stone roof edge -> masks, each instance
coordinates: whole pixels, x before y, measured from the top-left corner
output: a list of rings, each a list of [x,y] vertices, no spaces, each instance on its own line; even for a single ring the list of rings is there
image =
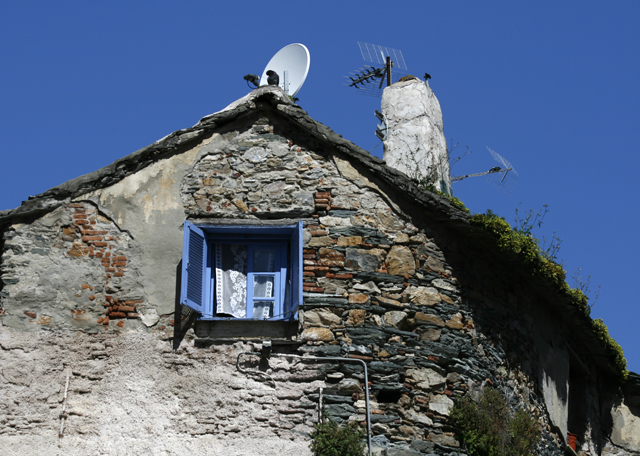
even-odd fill
[[[335,147],[341,154],[356,160],[377,176],[396,186],[403,192],[412,196],[419,202],[435,212],[440,220],[456,220],[468,225],[468,215],[450,204],[446,198],[422,190],[410,179],[402,173],[385,165],[384,161],[376,157],[339,135],[323,124],[314,120],[300,107],[292,102],[279,87],[266,86],[258,88],[220,111],[204,117],[193,127],[178,130],[151,144],[115,161],[107,166],[65,182],[25,201],[17,208],[0,211],[0,228],[17,221],[30,219],[47,213],[72,199],[87,193],[113,184],[212,132],[216,129],[258,109],[262,103],[266,103],[297,124],[317,140]]]

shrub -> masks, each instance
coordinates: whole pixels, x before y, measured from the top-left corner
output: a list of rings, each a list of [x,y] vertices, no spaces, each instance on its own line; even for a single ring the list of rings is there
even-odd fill
[[[538,423],[523,410],[512,412],[496,389],[486,387],[478,404],[468,397],[457,400],[452,409],[450,415],[451,424],[456,428],[456,435],[465,445],[470,456],[529,456],[539,441],[541,433]]]
[[[311,449],[314,456],[362,456],[364,451],[365,445],[364,441],[365,433],[356,423],[350,423],[344,426],[340,426],[333,420],[329,418],[325,418],[323,422],[315,425],[312,437]]]

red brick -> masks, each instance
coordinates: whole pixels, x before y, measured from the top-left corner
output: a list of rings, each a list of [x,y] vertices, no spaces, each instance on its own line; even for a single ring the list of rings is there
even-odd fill
[[[115,273],[116,271],[116,269],[114,268],[107,267],[105,268],[106,272],[111,272]]]
[[[137,304],[144,303],[144,300],[126,300],[125,303],[127,305],[133,305]]]
[[[310,271],[304,271],[303,274],[303,276],[314,277],[315,277],[315,273]]]
[[[353,276],[352,274],[344,273],[339,273],[335,275],[336,280],[337,279],[349,279],[353,278]]]
[[[131,312],[127,313],[127,318],[139,318],[140,314],[138,313]]]
[[[82,239],[83,242],[102,241],[102,236],[83,236]]]
[[[33,312],[26,311],[22,312],[29,317],[32,318],[36,318],[37,314]]]
[[[324,272],[329,271],[330,268],[327,266],[304,266],[304,271],[315,271],[320,272],[320,271]]]
[[[118,310],[121,312],[132,312],[136,309],[132,306],[124,306],[120,305]]]
[[[115,272],[114,275],[114,277],[120,277],[124,276],[124,273],[122,272]]]
[[[111,302],[113,298],[112,297],[111,295],[106,295],[105,299],[109,302]]]
[[[90,223],[86,220],[77,220],[74,222],[78,225],[86,225]]]
[[[123,327],[124,325],[124,321],[119,321],[117,324],[118,327]]]
[[[89,298],[89,300],[93,301],[94,299],[95,301],[95,295],[91,295]]]
[[[82,208],[76,208],[74,212],[76,214],[84,214],[86,211],[86,209]]]
[[[67,205],[69,206],[67,207],[72,208],[84,208],[84,205],[79,203],[71,203]]]
[[[106,256],[107,258],[111,256],[111,252],[106,252],[105,254],[105,258]]]
[[[312,292],[324,293],[324,289],[320,287],[305,287],[303,284],[303,291]]]
[[[109,320],[110,320],[108,316],[106,316],[102,322],[103,325],[107,325],[109,324]]]
[[[89,236],[104,235],[108,233],[108,231],[90,230],[85,230],[84,229],[83,234]]]
[[[86,214],[75,214],[74,213],[73,218],[76,219],[76,224],[78,219],[86,219]]]
[[[335,274],[333,273],[327,273],[326,276],[328,278],[335,278]]]
[[[127,264],[127,262],[125,261],[117,261],[113,263],[114,265],[119,267],[120,266],[126,266]]]
[[[328,231],[324,230],[320,230],[316,231],[310,231],[309,233],[313,236],[326,236],[329,234]]]
[[[126,318],[126,313],[122,312],[110,312],[109,315],[110,318]]]
[[[116,260],[119,261],[125,261],[128,259],[124,256],[117,256]]]
[[[109,244],[105,242],[94,242],[94,245],[97,247],[105,247]]]

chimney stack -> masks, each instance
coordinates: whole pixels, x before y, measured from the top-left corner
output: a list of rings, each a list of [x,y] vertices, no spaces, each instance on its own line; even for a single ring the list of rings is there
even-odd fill
[[[404,80],[396,83],[384,89],[382,97],[381,110],[386,119],[387,127],[387,138],[384,142],[384,153],[383,158],[387,164],[424,184],[451,195],[451,185],[449,163],[440,104],[432,91],[426,83],[410,75]]]

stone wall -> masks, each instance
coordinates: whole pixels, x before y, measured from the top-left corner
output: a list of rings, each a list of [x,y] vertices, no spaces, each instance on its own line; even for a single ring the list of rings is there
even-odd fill
[[[335,355],[368,363],[375,455],[447,454],[461,450],[446,420],[455,399],[467,394],[477,396],[485,386],[497,388],[513,407],[525,407],[545,431],[538,454],[561,455],[571,409],[571,370],[577,366],[584,372],[587,397],[581,441],[585,450],[598,454],[608,433],[603,427],[599,386],[606,379],[572,347],[561,323],[534,284],[509,273],[510,266],[471,249],[407,198],[329,142],[302,133],[290,120],[271,112],[256,112],[196,139],[192,143],[105,187],[76,195],[61,206],[29,223],[13,223],[4,232],[0,321],[0,444],[17,454],[30,454],[38,447],[44,455],[60,447],[66,454],[308,454],[309,434],[317,418],[318,391],[322,388],[327,413],[336,419],[365,422],[362,366],[315,359]],[[304,303],[299,313],[300,327],[295,339],[278,348],[268,361],[260,357],[261,343],[247,340],[219,341],[198,338],[192,329],[181,342],[178,350],[171,349],[184,219],[267,224],[272,219],[301,219],[304,223]],[[303,360],[283,354],[282,346],[298,347],[294,354],[310,358]],[[57,435],[64,420],[64,438]],[[64,396],[66,379],[69,378],[69,392]]]

